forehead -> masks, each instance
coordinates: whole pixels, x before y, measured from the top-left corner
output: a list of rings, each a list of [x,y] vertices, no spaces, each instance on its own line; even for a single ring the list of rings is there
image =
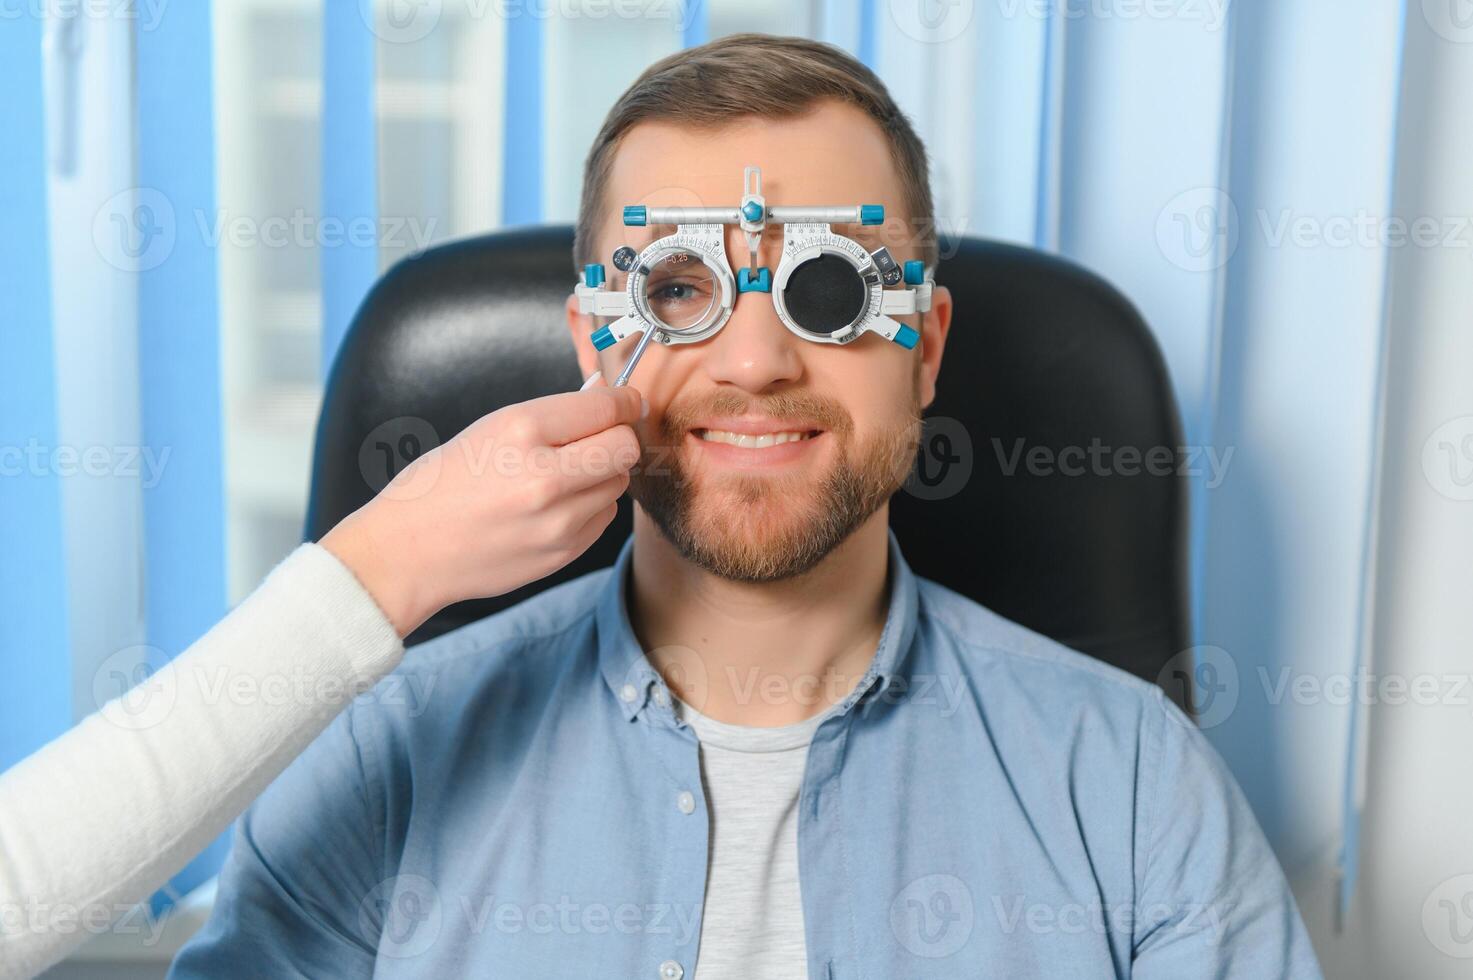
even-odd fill
[[[700,128],[668,120],[646,120],[625,132],[614,158],[604,200],[607,214],[600,219],[604,232],[632,240],[658,237],[674,229],[667,227],[623,231],[622,208],[627,205],[702,207],[735,207],[741,200],[744,167],[761,167],[762,193],[769,206],[883,204],[887,219],[901,216],[903,197],[887,140],[877,123],[859,108],[828,99],[795,117],[775,118],[752,113],[716,128]],[[843,234],[857,234],[861,225],[835,227]]]

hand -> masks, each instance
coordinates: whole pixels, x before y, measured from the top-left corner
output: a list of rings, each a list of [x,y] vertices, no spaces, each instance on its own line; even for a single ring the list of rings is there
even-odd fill
[[[449,441],[415,460],[392,480],[381,493],[335,527],[319,542],[354,572],[403,638],[443,607],[460,600],[500,595],[553,573],[586,551],[611,523],[641,450],[633,426],[642,416],[643,398],[635,388],[611,388],[603,381],[582,390],[537,398],[487,414]]]

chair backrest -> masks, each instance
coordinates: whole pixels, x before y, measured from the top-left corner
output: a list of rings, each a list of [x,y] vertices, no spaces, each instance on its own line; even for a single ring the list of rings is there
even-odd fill
[[[910,481],[891,501],[891,523],[913,570],[1073,648],[1153,680],[1188,641],[1186,586],[1186,479],[1179,475],[1180,425],[1162,355],[1134,307],[1104,280],[1063,259],[1025,248],[964,237],[944,242],[936,281],[952,290],[955,310],[934,404],[927,410],[923,446]],[[410,459],[491,411],[539,396],[576,389],[582,380],[564,324],[563,302],[573,285],[570,226],[510,230],[445,244],[400,262],[377,283],[360,308],[330,373],[318,428],[306,535],[313,541],[366,501]],[[555,574],[502,596],[446,608],[410,639],[423,640],[522,601],[545,588],[610,564],[632,527],[627,495],[612,526],[585,554]]]

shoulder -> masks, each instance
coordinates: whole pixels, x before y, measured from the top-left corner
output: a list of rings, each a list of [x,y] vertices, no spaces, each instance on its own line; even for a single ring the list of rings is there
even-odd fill
[[[1262,837],[1230,770],[1199,728],[1158,686],[1034,632],[935,582],[921,580],[919,629],[926,641],[918,645],[917,670],[930,670],[952,681],[954,707],[945,732],[995,756],[1017,781],[1016,787],[1033,808],[1077,813],[1097,840],[1132,840],[1138,857],[1165,842],[1173,825],[1213,838],[1231,849],[1251,851],[1253,862],[1262,858]],[[1145,863],[1140,861],[1133,868],[1141,887]]]
[[[924,637],[934,669],[952,670],[1000,695],[1023,695],[1042,722],[1056,722],[1088,713],[1107,716],[1115,720],[1157,721],[1171,714],[1186,719],[1159,687],[1128,672],[1076,650],[1002,616],[979,603],[932,580],[918,577],[919,607],[918,634]]]
[[[1223,798],[1239,793],[1232,774],[1194,721],[1155,684],[1068,647],[1008,619],[933,581],[920,580],[917,657],[913,671],[932,672],[939,680],[936,688],[952,707],[948,731],[978,745],[987,745],[1007,764],[1031,770],[1035,777],[1071,793],[1087,786],[1148,818],[1163,796],[1195,793]]]

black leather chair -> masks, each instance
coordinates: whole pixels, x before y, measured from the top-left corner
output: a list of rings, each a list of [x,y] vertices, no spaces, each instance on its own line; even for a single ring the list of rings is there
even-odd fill
[[[1161,678],[1163,665],[1188,644],[1185,477],[1176,476],[1181,427],[1163,358],[1133,305],[1102,279],[1061,258],[1021,247],[965,238],[944,242],[936,280],[952,291],[956,311],[921,451],[909,485],[892,499],[891,524],[913,569],[1045,635],[1163,685],[1179,704],[1186,700],[1183,677]],[[366,297],[331,370],[318,428],[306,535],[314,541],[364,502],[413,457],[493,410],[542,395],[576,389],[582,381],[564,323],[563,302],[574,282],[570,226],[510,230],[436,247],[398,263]],[[419,642],[519,602],[547,587],[610,564],[631,530],[631,504],[626,494],[616,520],[590,550],[556,574],[505,595],[446,608],[409,639]]]

